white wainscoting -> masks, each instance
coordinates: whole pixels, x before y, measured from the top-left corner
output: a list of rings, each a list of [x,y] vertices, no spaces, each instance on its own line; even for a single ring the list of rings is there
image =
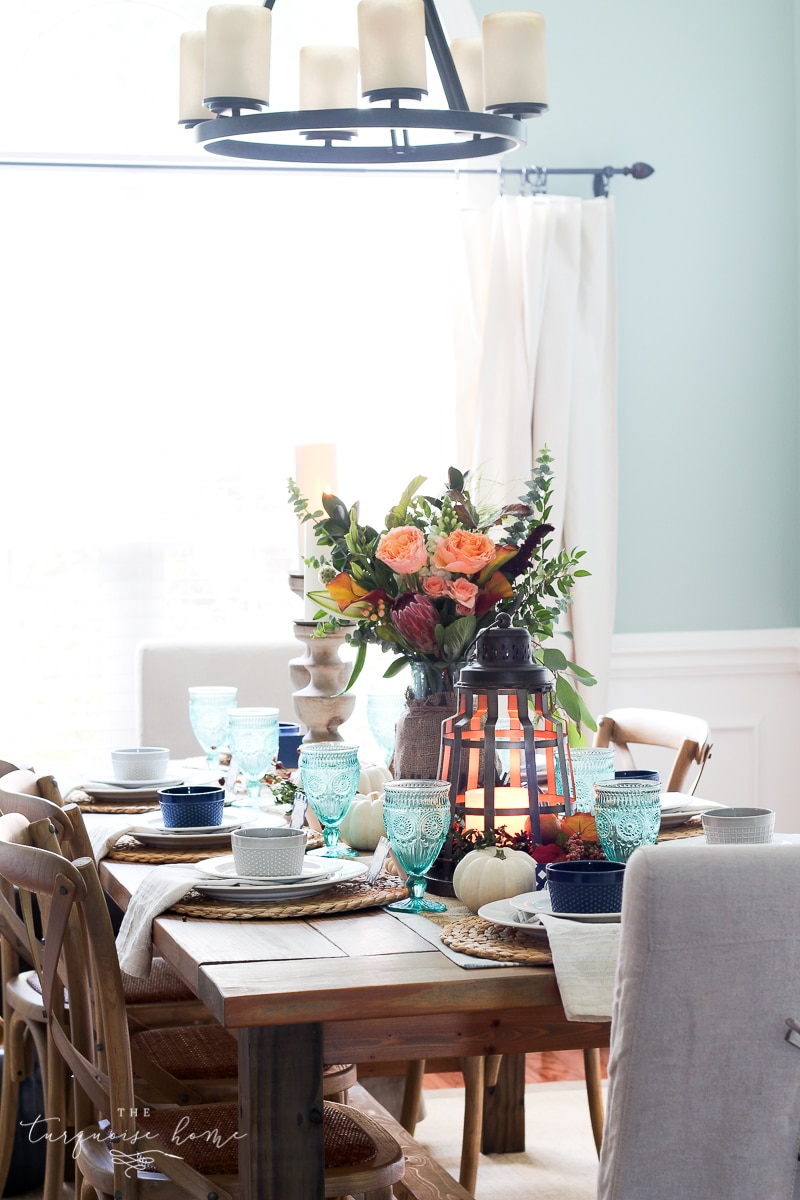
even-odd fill
[[[703,717],[710,723],[713,751],[697,790],[702,798],[733,805],[774,807],[777,830],[800,833],[800,786],[795,758],[800,748],[800,629],[615,635],[609,686],[609,708],[631,706],[667,709]],[[636,764],[660,766],[651,753],[640,751]]]

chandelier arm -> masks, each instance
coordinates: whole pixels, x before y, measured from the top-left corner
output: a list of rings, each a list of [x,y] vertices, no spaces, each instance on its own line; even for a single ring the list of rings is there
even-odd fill
[[[467,111],[469,107],[464,90],[453,59],[435,4],[435,0],[424,0],[426,23],[426,35],[450,110]]]

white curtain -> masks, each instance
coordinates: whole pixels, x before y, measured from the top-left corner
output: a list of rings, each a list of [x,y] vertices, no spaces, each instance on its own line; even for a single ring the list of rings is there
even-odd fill
[[[605,709],[614,615],[617,531],[616,304],[613,200],[549,196],[486,196],[484,183],[471,179],[461,205],[463,252],[457,302],[457,385],[459,460],[481,474],[481,489],[505,501],[516,498],[540,449],[546,444],[554,456],[556,503],[552,517],[555,544],[586,549],[584,564],[592,576],[577,581],[569,622],[575,642],[568,656],[598,676],[598,685],[583,694],[595,717]]]

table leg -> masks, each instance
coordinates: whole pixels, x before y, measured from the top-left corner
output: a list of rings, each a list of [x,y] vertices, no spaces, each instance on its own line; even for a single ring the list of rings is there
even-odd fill
[[[481,1149],[484,1154],[522,1152],[525,1148],[525,1124],[524,1101],[525,1079],[525,1054],[505,1054],[502,1059],[497,1082],[494,1088],[487,1089],[484,1101],[483,1128]]]
[[[322,1071],[322,1027],[318,1023],[279,1027],[261,1026],[239,1030],[239,1080],[240,1132],[239,1159],[241,1200],[324,1200],[324,1179]]]

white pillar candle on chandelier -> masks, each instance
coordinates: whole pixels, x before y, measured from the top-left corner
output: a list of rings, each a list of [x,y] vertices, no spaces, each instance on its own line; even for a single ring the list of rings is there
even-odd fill
[[[234,97],[267,105],[269,98],[271,30],[272,13],[270,9],[254,5],[221,4],[210,7],[207,14],[205,54],[205,73],[204,96],[208,99],[218,97]]]
[[[427,92],[425,45],[425,12],[423,0],[360,0],[358,7],[358,23],[362,94],[366,95],[379,90],[402,88]]]
[[[463,88],[469,109],[473,111],[482,112],[484,108],[483,58],[482,39],[478,37],[463,37],[454,39],[450,48],[459,78]]]
[[[359,58],[357,48],[350,46],[305,46],[300,49],[300,93],[299,106],[301,110],[329,108],[333,109],[358,107],[358,80]]]
[[[205,32],[201,30],[184,32],[180,39],[179,108],[179,122],[184,123],[210,119],[215,115],[202,103],[204,94]]]
[[[296,463],[295,480],[301,495],[307,500],[309,512],[314,512],[322,509],[322,497],[324,493],[335,492],[337,487],[336,447],[332,444],[314,443],[297,446],[295,451]],[[321,587],[316,569],[304,563],[304,618],[312,621],[319,605],[309,598],[309,592],[317,590]],[[303,558],[315,557],[319,551],[311,521],[301,525]]]
[[[484,102],[487,108],[520,104],[548,104],[548,97],[544,18],[541,13],[520,11],[491,13],[484,16],[482,23],[484,86]]]

